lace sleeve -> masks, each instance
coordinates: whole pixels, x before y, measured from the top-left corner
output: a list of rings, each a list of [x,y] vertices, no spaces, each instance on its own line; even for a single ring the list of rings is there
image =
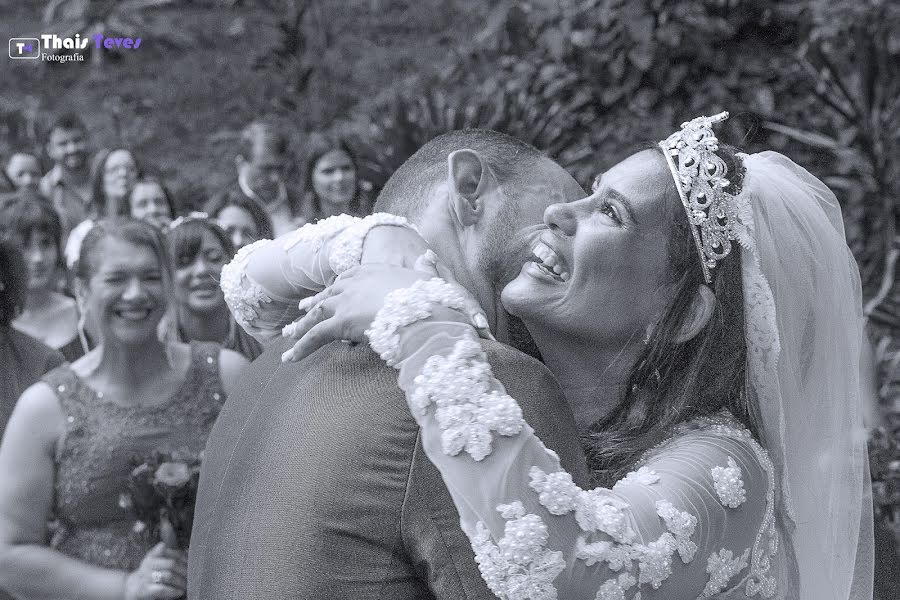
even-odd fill
[[[438,321],[434,311],[453,312],[453,300],[441,296],[437,280],[391,294],[369,332],[372,347],[400,370],[399,383],[422,430],[424,449],[442,474],[460,515],[461,525],[471,541],[479,568],[490,589],[501,599],[597,598],[601,600],[647,598],[686,599],[707,598],[743,584],[748,594],[774,595],[774,581],[765,573],[776,544],[772,508],[773,474],[765,453],[748,434],[725,421],[702,423],[677,435],[636,470],[609,489],[581,490],[561,467],[557,456],[543,445],[526,422],[516,401],[507,395],[502,384],[494,378],[472,327],[458,319]]]
[[[232,261],[222,269],[221,284],[226,302],[239,325],[257,340],[264,342],[279,336],[283,327],[301,315],[297,305],[299,301],[322,290],[335,280],[336,276],[359,263],[365,238],[370,229],[379,225],[393,225],[411,227],[403,218],[383,213],[378,213],[361,219],[347,215],[338,215],[303,227],[272,240],[260,240],[239,250]]]

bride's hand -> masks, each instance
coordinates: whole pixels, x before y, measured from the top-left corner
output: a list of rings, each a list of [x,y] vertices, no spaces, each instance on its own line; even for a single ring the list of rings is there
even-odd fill
[[[343,274],[326,290],[301,302],[299,308],[307,314],[284,328],[282,333],[284,337],[298,340],[292,348],[283,353],[282,361],[298,361],[331,342],[340,340],[358,343],[368,342],[365,332],[381,308],[388,293],[411,286],[416,280],[433,278],[439,273],[432,259],[424,257],[415,263],[416,269],[384,264],[369,264],[351,269]],[[481,334],[489,336],[486,318],[474,299],[465,291],[468,302],[467,312]],[[445,280],[450,276],[444,271]]]

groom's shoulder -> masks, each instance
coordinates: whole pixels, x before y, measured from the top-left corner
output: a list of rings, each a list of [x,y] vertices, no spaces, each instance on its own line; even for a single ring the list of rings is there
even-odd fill
[[[494,375],[506,387],[514,386],[527,392],[521,398],[511,394],[521,403],[531,401],[542,403],[564,401],[560,387],[550,371],[542,362],[508,345],[493,340],[481,340],[482,348]]]
[[[482,347],[494,375],[503,385],[507,394],[514,398],[522,409],[524,417],[544,444],[559,455],[562,466],[573,475],[577,484],[586,486],[589,480],[585,460],[573,414],[557,381],[547,367],[538,360],[507,345],[494,341],[482,340]]]

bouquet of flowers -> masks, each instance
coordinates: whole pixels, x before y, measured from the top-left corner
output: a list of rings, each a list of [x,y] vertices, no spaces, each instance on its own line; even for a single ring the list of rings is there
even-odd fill
[[[156,451],[145,461],[134,460],[135,466],[130,475],[127,490],[120,495],[119,504],[122,509],[132,512],[136,517],[135,531],[148,530],[153,541],[160,540],[173,549],[187,549],[190,539],[197,493],[202,455],[189,455]]]

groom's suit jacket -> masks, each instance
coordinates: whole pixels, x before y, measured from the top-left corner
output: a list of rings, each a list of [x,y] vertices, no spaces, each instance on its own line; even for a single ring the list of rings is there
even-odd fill
[[[469,541],[460,528],[458,514],[438,472],[425,455],[418,438],[418,428],[397,385],[397,371],[385,365],[366,345],[330,344],[298,363],[282,364],[279,358],[287,343],[278,341],[250,366],[239,391],[228,399],[207,444],[189,554],[189,600],[307,599],[312,600],[405,599],[495,599],[480,577]],[[482,343],[495,374],[522,407],[525,417],[548,447],[559,453],[563,465],[585,487],[586,472],[573,418],[555,381],[543,364],[509,347],[488,341]]]

